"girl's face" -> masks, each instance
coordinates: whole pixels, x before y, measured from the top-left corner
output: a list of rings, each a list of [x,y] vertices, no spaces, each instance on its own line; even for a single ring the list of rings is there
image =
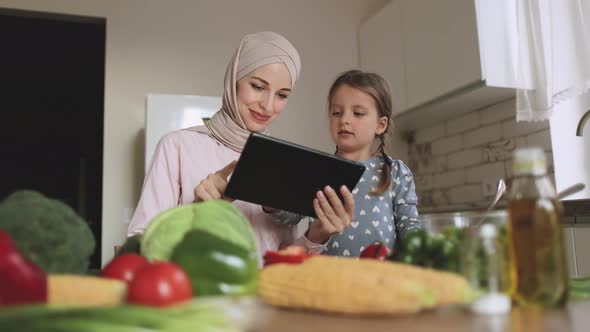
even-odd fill
[[[337,88],[331,99],[331,107],[329,111],[330,133],[339,150],[347,153],[356,152],[367,153],[368,157],[371,152],[371,148],[376,136],[382,134],[387,129],[388,119],[386,116],[379,116],[378,108],[372,96],[360,90],[345,84]]]
[[[238,110],[242,119],[248,130],[256,132],[263,131],[272,123],[285,107],[291,90],[291,77],[287,67],[283,64],[277,63],[263,66],[256,69],[241,79],[237,83],[237,102]]]

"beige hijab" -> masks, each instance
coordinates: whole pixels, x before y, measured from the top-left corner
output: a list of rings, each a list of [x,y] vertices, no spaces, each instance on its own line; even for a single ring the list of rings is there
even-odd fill
[[[270,64],[279,63],[285,64],[289,71],[293,88],[299,76],[301,64],[298,52],[289,41],[279,34],[272,32],[261,32],[245,36],[227,68],[224,82],[225,88],[221,108],[205,125],[191,128],[191,130],[207,134],[226,146],[240,153],[250,133],[246,127],[238,111],[236,92],[236,82],[259,67]]]

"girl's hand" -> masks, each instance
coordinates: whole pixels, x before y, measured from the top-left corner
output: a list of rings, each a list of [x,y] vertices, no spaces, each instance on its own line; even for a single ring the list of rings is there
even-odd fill
[[[344,201],[341,201],[337,194],[331,187],[327,186],[323,191],[318,191],[316,197],[313,202],[315,211],[318,218],[315,222],[310,225],[307,237],[311,242],[318,243],[325,243],[329,240],[331,235],[340,233],[351,224],[354,212],[354,199],[352,194],[345,185],[339,189]]]
[[[237,162],[235,160],[230,163],[221,169],[214,173],[210,174],[204,179],[200,182],[198,186],[194,189],[195,202],[201,201],[205,201],[215,199],[220,199],[224,198],[223,193],[227,185],[227,179],[234,170]]]

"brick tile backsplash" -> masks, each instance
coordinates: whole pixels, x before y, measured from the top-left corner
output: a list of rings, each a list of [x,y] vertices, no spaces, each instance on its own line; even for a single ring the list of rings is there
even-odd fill
[[[544,131],[537,132],[526,136],[526,141],[529,147],[530,146],[536,146],[541,147],[545,150],[543,151],[551,152],[552,150],[551,139],[550,135],[547,134],[547,130],[542,130]]]
[[[501,161],[488,164],[484,164],[469,168],[465,169],[467,183],[481,183],[482,179],[487,179],[494,178],[498,180],[505,177],[504,163]]]
[[[450,203],[454,204],[459,203],[472,203],[480,201],[484,199],[481,187],[481,185],[471,184],[473,185],[462,185],[453,187],[449,191],[449,195]]]
[[[502,137],[502,127],[499,123],[486,126],[470,131],[466,132],[464,135],[464,147],[470,147],[480,145],[491,142],[496,141]]]
[[[419,143],[430,142],[435,140],[446,135],[444,122],[441,124],[437,125],[417,131],[415,135],[415,143]]]
[[[437,174],[439,175],[432,175],[432,188],[439,189],[453,187],[454,185],[466,183],[465,182],[466,173],[462,170],[456,170],[458,171],[453,171]]]
[[[464,168],[468,166],[471,166],[479,164],[483,161],[483,153],[481,148],[474,148],[476,149],[462,150],[448,155],[448,159],[447,164],[450,169]]]
[[[540,146],[546,151],[548,170],[553,175],[552,149],[548,122],[515,122],[515,99],[509,99],[486,108],[472,111],[457,118],[451,119],[428,128],[417,130],[414,134],[414,142],[408,145],[408,163],[414,175],[419,202],[419,209],[422,214],[446,211],[456,211],[468,209],[481,209],[488,206],[490,199],[489,195],[484,195],[484,184],[495,183],[499,178],[509,179],[512,175],[512,153],[517,148],[532,146]]]
[[[444,155],[449,153],[455,151],[461,150],[463,146],[463,135],[456,135],[448,137],[444,138],[441,138],[433,142],[431,147],[432,151],[432,154],[436,156],[440,155]]]
[[[548,121],[528,122],[517,122],[514,120],[507,120],[502,122],[504,137],[508,138],[522,136],[540,131],[549,129],[549,125]]]

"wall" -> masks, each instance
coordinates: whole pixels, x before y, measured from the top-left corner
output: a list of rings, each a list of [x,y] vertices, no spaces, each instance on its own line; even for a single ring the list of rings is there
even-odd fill
[[[507,179],[511,177],[512,150],[519,147],[540,146],[545,150],[550,173],[553,179],[553,161],[551,141],[548,121],[519,123],[515,121],[515,100],[511,99],[486,108],[470,112],[460,117],[452,119],[428,128],[417,130],[414,134],[414,143],[408,144],[408,165],[414,172],[421,213],[429,212],[450,211],[487,207],[494,196],[499,178]]]
[[[225,67],[244,33],[273,30],[286,36],[298,49],[302,58],[302,76],[296,87],[285,112],[272,129],[276,136],[327,151],[334,151],[328,134],[325,114],[326,96],[332,80],[342,71],[358,66],[358,27],[361,21],[373,14],[385,4],[387,0],[311,0],[291,1],[261,0],[239,1],[217,0],[124,0],[0,0],[0,7],[102,17],[107,19],[105,106],[103,205],[102,219],[103,229],[102,256],[103,263],[112,257],[113,246],[122,242],[126,231],[125,209],[134,207],[138,199],[143,178],[145,94],[154,92],[177,94],[221,95]]]

